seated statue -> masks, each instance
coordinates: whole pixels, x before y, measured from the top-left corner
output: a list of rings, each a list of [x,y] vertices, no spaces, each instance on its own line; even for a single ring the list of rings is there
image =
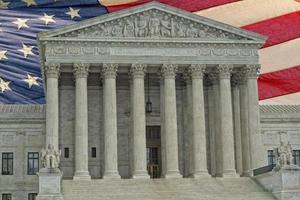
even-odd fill
[[[279,147],[274,149],[276,164],[275,170],[276,169],[278,170],[281,169],[282,167],[289,166],[293,165],[293,151],[290,143],[285,143],[281,141]]]
[[[53,145],[49,144],[47,148],[48,149],[42,149],[41,152],[42,165],[44,168],[51,169],[57,169],[59,168],[61,152],[60,150],[55,150]]]

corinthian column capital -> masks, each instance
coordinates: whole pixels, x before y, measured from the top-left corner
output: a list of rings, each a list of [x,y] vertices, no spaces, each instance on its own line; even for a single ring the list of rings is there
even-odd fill
[[[105,78],[116,78],[118,66],[118,64],[106,63],[103,64],[102,72],[102,76]]]
[[[74,70],[74,74],[75,78],[87,78],[89,71],[89,64],[81,63],[75,63],[73,68]]]
[[[248,78],[252,78],[254,79],[258,78],[258,77],[260,73],[260,71],[261,65],[257,64],[252,64],[254,65],[246,65],[245,70],[246,73]]]
[[[175,79],[176,73],[178,69],[178,66],[174,64],[163,64],[163,66],[161,68],[161,73],[164,78],[173,79]]]
[[[206,68],[206,65],[200,64],[195,64],[197,65],[192,65],[190,66],[188,72],[189,70],[189,73],[193,80],[194,79],[202,79]]]
[[[233,65],[229,64],[222,64],[217,67],[217,71],[219,74],[219,78],[222,79],[230,79],[233,68]]]
[[[44,71],[47,78],[58,78],[60,74],[60,64],[58,63],[48,63],[50,64],[46,64],[45,68],[44,66]]]
[[[130,76],[133,78],[144,78],[146,71],[147,65],[145,64],[132,64],[130,71]]]

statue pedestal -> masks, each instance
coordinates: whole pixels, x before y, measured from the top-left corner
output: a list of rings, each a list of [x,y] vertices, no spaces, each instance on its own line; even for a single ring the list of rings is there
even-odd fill
[[[39,193],[37,197],[37,200],[64,200],[64,199],[61,193],[61,185],[62,171],[61,173],[59,169],[52,169],[42,168],[38,174],[39,178]]]
[[[300,167],[293,165],[286,165],[288,166],[284,166],[275,173],[275,179],[273,187],[273,193],[276,198],[282,200],[296,200],[300,199]]]

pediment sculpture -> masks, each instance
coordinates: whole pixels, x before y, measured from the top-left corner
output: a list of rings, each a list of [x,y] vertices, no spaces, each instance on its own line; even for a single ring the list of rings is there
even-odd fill
[[[81,38],[92,37],[96,38],[101,37],[133,38],[199,38],[203,39],[226,40],[250,40],[248,38],[211,26],[179,16],[153,8],[149,10],[123,17],[115,19],[94,25],[88,26],[84,28],[62,34],[60,37],[77,37]]]

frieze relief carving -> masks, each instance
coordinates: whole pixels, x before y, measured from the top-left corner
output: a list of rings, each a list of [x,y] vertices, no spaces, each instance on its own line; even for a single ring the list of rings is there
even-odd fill
[[[225,31],[197,22],[165,12],[155,9],[150,10],[138,13],[125,17],[109,21],[78,30],[73,31],[62,35],[59,37],[80,37],[84,38],[89,37],[117,37],[124,38],[122,37],[137,38],[135,37],[142,38],[195,38],[227,40],[250,40],[247,38],[243,37],[236,34]]]
[[[46,56],[64,56],[68,55],[73,56],[81,56],[79,55],[88,56],[104,56],[108,55],[125,56],[143,56],[147,55],[157,56],[213,56],[220,57],[218,56],[239,57],[257,57],[257,50],[253,49],[242,49],[230,47],[226,48],[218,49],[218,47],[210,47],[208,44],[207,47],[191,48],[185,48],[177,49],[179,48],[156,47],[141,47],[137,48],[117,47],[100,47],[95,44],[95,46],[82,44],[81,47],[79,43],[75,45],[69,44],[63,46],[57,45],[52,45],[47,47]],[[248,52],[247,54],[244,52]]]

